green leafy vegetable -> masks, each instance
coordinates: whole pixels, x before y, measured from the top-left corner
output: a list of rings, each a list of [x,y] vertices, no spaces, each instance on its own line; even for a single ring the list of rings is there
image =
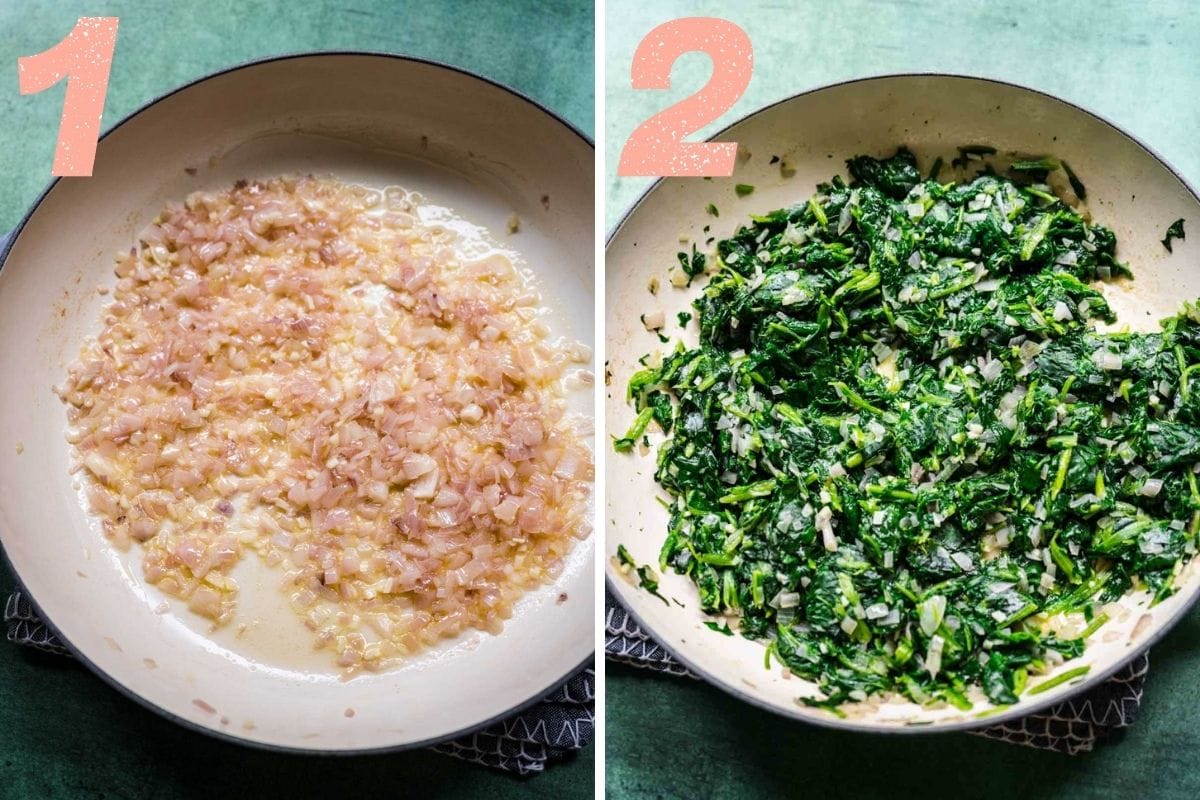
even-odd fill
[[[935,160],[930,169],[927,180],[931,181],[937,181],[943,166],[943,160],[939,155]]]
[[[735,192],[738,197],[745,197],[754,192],[755,188],[753,185],[739,183],[735,185]]]
[[[997,151],[995,147],[984,145],[969,145],[958,147],[959,156],[951,161],[951,166],[955,168],[964,168],[969,162],[982,160],[982,157],[986,155],[994,155]]]
[[[1167,230],[1165,237],[1162,241],[1163,246],[1170,252],[1173,252],[1172,240],[1177,239],[1181,240],[1185,239],[1184,225],[1185,219],[1181,218],[1170,225]]]
[[[1042,693],[1061,684],[1085,675],[1090,671],[1090,666],[1081,666],[1063,672],[1048,680],[1041,683],[1029,690],[1029,695],[1034,695]]]
[[[1057,160],[1047,156],[1036,159],[1028,159],[1015,161],[1010,165],[1010,169],[1017,172],[1025,172],[1038,173],[1044,175],[1050,171],[1059,168],[1059,163]]]
[[[1084,674],[1080,667],[1038,684],[1035,676],[1082,653],[1085,639],[1107,621],[1099,607],[1135,588],[1147,588],[1156,602],[1171,594],[1179,567],[1195,554],[1200,495],[1193,466],[1200,462],[1200,312],[1190,304],[1155,333],[1098,333],[1095,323],[1116,321],[1103,295],[1089,284],[1127,274],[1111,231],[1083,218],[1038,181],[1059,162],[1037,158],[1016,168],[1020,183],[989,171],[957,185],[922,179],[912,154],[902,149],[890,158],[856,157],[847,162],[851,183],[834,176],[812,199],[758,216],[716,245],[707,283],[694,302],[701,337],[696,348],[679,344],[658,365],[635,374],[628,389],[638,417],[615,449],[629,451],[654,419],[661,429],[655,479],[670,496],[670,520],[658,564],[693,579],[706,612],[738,617],[740,635],[765,642],[768,655],[820,686],[822,708],[884,692],[966,708],[981,695],[1000,706]],[[975,146],[959,153],[965,163],[993,151]]]
[[[692,278],[704,271],[707,260],[705,255],[697,251],[695,244],[693,243],[690,254],[683,252],[678,252],[677,257],[681,268],[688,277]]]
[[[654,416],[654,408],[648,406],[640,412],[628,431],[625,436],[614,440],[614,449],[618,452],[626,452],[631,450],[636,441],[645,431]]]
[[[715,204],[709,203],[706,207],[707,213],[714,217],[719,217],[719,211]]]
[[[1010,164],[1009,168],[1010,172],[1027,179],[1039,182],[1045,182],[1050,172],[1059,168],[1060,164],[1057,160],[1048,156],[1043,156],[1036,159],[1020,159]]]
[[[639,576],[639,586],[661,600],[664,604],[669,605],[668,601],[658,592],[658,575],[648,566],[643,565],[636,568],[637,575]]]
[[[1067,162],[1062,161],[1061,165],[1068,178],[1068,182],[1076,196],[1080,200],[1086,200],[1087,194],[1085,186],[1079,179]]]
[[[639,577],[639,587],[651,593],[665,604],[669,605],[668,601],[658,592],[658,575],[647,565],[638,565],[626,548],[622,545],[618,545],[617,553],[615,559],[618,566],[623,572],[633,571]]]

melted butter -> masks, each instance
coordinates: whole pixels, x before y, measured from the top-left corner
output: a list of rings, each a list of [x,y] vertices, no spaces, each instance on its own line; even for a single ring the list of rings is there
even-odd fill
[[[1110,281],[1094,282],[1091,287],[1102,293],[1118,320],[1113,325],[1097,320],[1097,330],[1104,332],[1129,331],[1143,333],[1159,332],[1161,328],[1160,321],[1177,313],[1182,299],[1168,292],[1164,293],[1147,278],[1139,275],[1137,281],[1123,276]]]
[[[92,529],[116,574],[149,609],[170,609],[160,615],[169,632],[251,671],[267,672],[286,680],[308,682],[338,682],[346,680],[332,649],[317,649],[315,635],[288,603],[284,564],[271,567],[248,546],[230,574],[238,586],[237,605],[231,621],[215,629],[209,620],[188,610],[186,601],[166,595],[145,581],[141,567],[144,551],[135,543],[124,553],[106,542],[97,519],[88,514]],[[506,259],[540,298],[540,319],[550,328],[550,341],[560,345],[592,339],[590,318],[571,313],[579,308],[579,297],[553,272],[554,264],[529,265],[518,250],[500,244],[487,228],[467,221],[450,208],[422,200],[415,209],[422,224],[453,232],[451,245],[458,260],[465,264],[496,258]],[[422,669],[473,650],[487,633],[470,630],[386,667],[384,671]],[[593,389],[565,381],[564,392],[569,412],[593,418]],[[258,528],[242,497],[230,497],[235,509],[230,529]],[[553,585],[531,591],[516,604],[513,616],[558,594]],[[573,550],[568,569],[581,569],[586,560],[581,553],[591,542],[580,542]],[[369,304],[377,306],[389,290],[382,286],[371,286],[363,297]],[[83,509],[88,507],[82,484],[76,491]],[[593,493],[586,518],[593,517],[595,498]],[[595,371],[594,354],[590,363],[577,366]],[[362,632],[371,641],[373,634],[364,624]],[[375,673],[362,672],[356,677],[367,680]],[[594,453],[594,435],[585,439]],[[520,233],[508,238],[518,245]],[[371,190],[376,187],[357,181]]]
[[[897,373],[896,355],[898,351],[893,351],[888,354],[886,358],[878,362],[875,367],[876,372],[890,383],[895,380]]]

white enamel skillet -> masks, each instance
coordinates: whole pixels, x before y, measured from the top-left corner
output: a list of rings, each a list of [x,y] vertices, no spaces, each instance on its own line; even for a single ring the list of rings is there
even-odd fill
[[[1173,256],[1160,243],[1168,224],[1181,217],[1200,225],[1200,198],[1158,155],[1111,123],[1065,101],[1032,90],[992,80],[944,75],[896,75],[857,80],[806,92],[751,114],[716,136],[715,140],[739,142],[741,155],[733,176],[725,179],[666,179],[655,184],[631,209],[610,237],[606,255],[606,430],[621,436],[635,415],[625,401],[625,386],[641,355],[664,346],[642,326],[639,315],[662,310],[673,334],[676,313],[687,309],[696,292],[671,288],[666,273],[686,241],[728,236],[751,215],[805,201],[820,183],[845,172],[844,159],[858,154],[889,155],[901,144],[908,146],[926,170],[939,155],[949,164],[960,145],[989,145],[1001,152],[1055,156],[1068,162],[1086,187],[1087,202],[1094,219],[1116,231],[1119,257],[1131,265],[1135,280],[1103,289],[1122,322],[1135,329],[1153,329],[1185,300],[1200,297],[1199,249],[1194,242],[1177,242]],[[1108,678],[1163,634],[1188,611],[1200,593],[1200,560],[1194,560],[1178,579],[1179,592],[1152,608],[1143,594],[1125,597],[1120,614],[1093,635],[1083,656],[1029,682],[1032,689],[1065,670],[1088,666],[1087,675],[1038,693],[1027,692],[1018,703],[1000,711],[980,702],[968,712],[949,706],[926,709],[902,698],[843,706],[845,718],[797,702],[800,696],[816,696],[816,685],[763,666],[763,645],[737,637],[727,637],[705,628],[696,590],[688,579],[671,573],[662,577],[661,593],[679,602],[666,605],[607,566],[609,587],[640,623],[689,668],[729,693],[778,713],[817,724],[881,733],[963,730],[1011,720],[1060,702]],[[606,456],[606,557],[624,544],[638,563],[656,564],[668,516],[658,502],[653,449],[650,453]],[[739,199],[734,184],[753,184],[755,192]],[[646,287],[657,276],[662,286],[655,297]],[[786,177],[774,156],[796,172]],[[710,202],[719,209],[719,219],[705,211]]]
[[[300,621],[286,611],[278,575],[246,558],[238,614],[262,622],[240,640],[234,624],[214,635],[187,610],[154,613],[164,598],[143,580],[136,547],[124,556],[111,549],[79,501],[64,438],[66,412],[52,391],[86,335],[96,330],[105,300],[95,289],[114,282],[112,254],[129,245],[168,200],[181,200],[192,190],[226,188],[238,179],[310,172],[380,187],[399,184],[485,228],[522,256],[553,315],[555,333],[593,343],[594,147],[584,135],[540,106],[510,89],[450,67],[412,59],[354,52],[283,57],[233,69],[192,83],[142,108],[102,137],[92,177],[56,180],[22,221],[0,268],[0,370],[0,540],[10,565],[45,617],[83,663],[126,694],[186,725],[242,742],[295,751],[358,752],[409,747],[440,741],[483,726],[537,700],[594,657],[593,540],[579,541],[557,582],[525,596],[499,636],[470,632],[387,672],[340,680],[329,656],[315,653]],[[571,397],[574,410],[592,414],[594,404],[590,392]],[[509,236],[506,223],[516,213],[520,232]]]

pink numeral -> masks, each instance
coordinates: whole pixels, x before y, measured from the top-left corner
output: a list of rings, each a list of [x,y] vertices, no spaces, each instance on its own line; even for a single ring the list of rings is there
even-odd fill
[[[33,94],[48,89],[66,77],[67,85],[51,174],[58,176],[91,176],[92,172],[118,27],[118,17],[81,17],[65,39],[37,55],[18,58],[19,90],[22,95]]]
[[[750,82],[753,66],[753,47],[745,31],[733,23],[720,18],[694,17],[673,20],[656,27],[640,42],[634,55],[631,74],[633,89],[669,89],[672,64],[685,52],[698,51],[708,54],[713,62],[712,78],[700,90],[643,122],[628,139],[622,151],[618,167],[619,176],[728,176],[733,173],[737,143],[687,143],[684,138],[716,119],[738,100]]]

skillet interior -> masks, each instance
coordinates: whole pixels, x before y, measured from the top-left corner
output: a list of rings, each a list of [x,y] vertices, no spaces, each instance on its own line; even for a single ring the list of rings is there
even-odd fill
[[[684,239],[701,243],[709,236],[727,236],[750,215],[808,200],[816,184],[844,171],[844,159],[857,154],[890,155],[901,143],[915,151],[924,170],[940,155],[949,163],[959,145],[988,144],[1002,151],[1053,155],[1066,160],[1086,185],[1092,217],[1116,231],[1120,257],[1131,264],[1136,280],[1105,291],[1120,319],[1135,328],[1152,329],[1184,300],[1200,296],[1195,246],[1179,245],[1171,257],[1159,242],[1166,227],[1177,218],[1200,219],[1200,199],[1152,153],[1110,124],[1074,106],[1035,91],[983,79],[930,75],[871,77],[802,94],[753,114],[714,138],[739,143],[742,156],[732,178],[710,180],[670,179],[657,183],[630,212],[611,237],[606,254],[606,360],[611,379],[606,389],[605,416],[608,433],[621,436],[634,416],[625,399],[625,386],[641,355],[663,346],[642,325],[638,315],[662,308],[668,321],[687,308],[695,292],[671,290],[665,275]],[[695,588],[687,579],[669,572],[661,579],[663,593],[685,605],[667,607],[608,568],[608,585],[653,635],[700,675],[739,697],[783,714],[825,725],[882,732],[928,731],[978,727],[1021,716],[1054,703],[1107,677],[1173,624],[1200,594],[1200,565],[1194,560],[1181,578],[1179,593],[1150,610],[1142,597],[1127,598],[1128,617],[1105,625],[1093,638],[1083,658],[1065,666],[1091,665],[1087,678],[1030,697],[1004,711],[980,719],[984,704],[964,713],[952,707],[925,710],[907,701],[844,707],[846,719],[796,703],[797,696],[815,694],[815,685],[763,669],[762,646],[737,637],[723,637],[704,628]],[[609,456],[606,460],[606,556],[623,543],[639,563],[656,563],[668,516],[655,499],[653,455]],[[785,178],[770,157],[787,155],[796,168],[795,177]],[[736,182],[755,186],[755,192],[740,200],[733,189]],[[664,288],[654,297],[646,289],[651,276],[659,276]],[[719,208],[719,219],[705,212],[709,202]]]
[[[521,217],[521,232],[504,243],[524,255],[548,304],[558,309],[555,331],[589,343],[593,337],[593,148],[583,136],[524,98],[489,82],[447,67],[401,58],[353,54],[324,54],[267,61],[223,73],[166,96],[121,124],[100,142],[94,177],[55,183],[22,226],[0,273],[0,374],[4,376],[4,410],[0,412],[0,539],[11,565],[49,619],[90,667],[135,698],[185,723],[247,742],[289,749],[351,751],[409,746],[449,737],[480,725],[538,698],[592,656],[593,552],[591,539],[577,545],[558,583],[524,597],[501,637],[468,633],[389,672],[340,681],[327,656],[313,657],[300,621],[283,614],[277,574],[250,566],[240,575],[242,613],[264,620],[244,641],[233,638],[233,628],[208,638],[203,623],[188,613],[154,614],[162,596],[142,581],[137,549],[121,558],[108,546],[81,507],[68,470],[64,409],[52,392],[84,336],[95,331],[104,300],[94,289],[112,282],[112,253],[126,247],[166,202],[201,188],[223,188],[240,178],[267,177],[290,172],[330,173],[340,179],[415,189],[503,238],[510,213]],[[573,409],[591,414],[591,392],[572,396]]]

